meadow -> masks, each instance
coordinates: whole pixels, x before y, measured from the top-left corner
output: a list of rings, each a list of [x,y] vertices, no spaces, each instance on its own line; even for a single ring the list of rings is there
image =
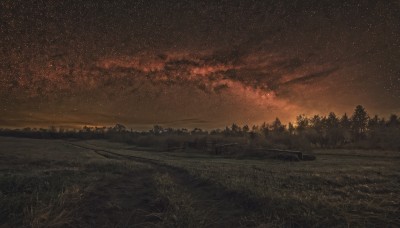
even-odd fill
[[[163,151],[144,148],[129,144],[97,140],[32,139],[22,138],[0,137],[0,227],[283,227],[400,227],[400,153],[396,151],[336,149],[319,149],[313,151],[315,161],[291,161],[275,159],[217,155],[195,150]]]

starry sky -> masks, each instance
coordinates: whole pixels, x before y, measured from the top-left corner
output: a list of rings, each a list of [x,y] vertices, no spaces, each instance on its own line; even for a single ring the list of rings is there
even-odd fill
[[[216,128],[234,123],[243,124],[257,124],[279,118],[284,122],[293,121],[298,114],[324,114],[333,111],[340,115],[345,112],[351,113],[356,105],[362,104],[370,114],[388,115],[392,113],[400,113],[400,0],[377,1],[365,0],[262,0],[163,1],[139,0],[62,0],[1,0],[0,8],[0,127],[45,127],[52,126],[73,127],[122,124],[138,129],[145,129],[157,124],[173,127],[187,127]]]

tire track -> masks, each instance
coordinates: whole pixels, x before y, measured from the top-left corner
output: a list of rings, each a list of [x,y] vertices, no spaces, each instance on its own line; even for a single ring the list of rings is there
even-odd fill
[[[236,227],[249,226],[242,218],[248,217],[257,213],[261,213],[262,205],[257,199],[253,199],[242,193],[227,189],[220,185],[209,180],[201,179],[190,174],[188,170],[178,167],[166,164],[158,160],[130,155],[126,155],[103,149],[98,149],[67,142],[69,144],[81,148],[93,151],[95,153],[108,159],[130,160],[147,164],[154,166],[157,172],[169,174],[174,180],[179,187],[193,196],[195,202],[197,202],[195,209],[201,211],[214,211],[212,224],[209,224],[210,227]],[[217,224],[215,221],[216,217],[218,220]],[[257,224],[251,224],[250,226],[255,226]]]
[[[125,158],[129,160],[134,160],[139,162],[152,164],[157,165],[162,165],[158,160],[154,159],[139,157],[137,156],[120,154],[112,151],[101,149],[92,148],[76,144],[68,142],[67,143],[69,144],[76,147],[86,149],[94,152],[97,154],[106,158],[113,158],[112,156],[106,155],[99,152],[102,152],[113,155],[118,157]]]

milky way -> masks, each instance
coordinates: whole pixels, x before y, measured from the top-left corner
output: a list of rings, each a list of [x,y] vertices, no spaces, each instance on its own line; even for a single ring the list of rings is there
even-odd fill
[[[9,127],[36,126],[46,127],[51,125],[71,127],[86,125],[111,125],[117,122],[141,129],[157,124],[175,127],[200,127],[207,128],[222,127],[233,122],[241,124],[254,124],[272,120],[277,116],[284,121],[293,121],[298,114],[325,114],[330,111],[338,113],[351,112],[355,105],[362,104],[373,114],[387,115],[400,112],[400,1],[173,1],[54,1],[50,0],[34,1],[19,1],[5,0],[0,2],[0,126]]]

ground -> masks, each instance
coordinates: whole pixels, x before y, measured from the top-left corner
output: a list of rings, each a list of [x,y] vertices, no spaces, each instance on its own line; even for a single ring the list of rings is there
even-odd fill
[[[286,226],[364,226],[393,227],[400,226],[399,210],[400,206],[400,151],[315,150],[316,161],[295,162],[267,159],[240,159],[193,152],[158,152],[129,145],[98,140],[77,141],[73,140],[43,140],[0,137],[0,213],[0,227],[17,227],[21,226],[36,227],[263,227]]]

